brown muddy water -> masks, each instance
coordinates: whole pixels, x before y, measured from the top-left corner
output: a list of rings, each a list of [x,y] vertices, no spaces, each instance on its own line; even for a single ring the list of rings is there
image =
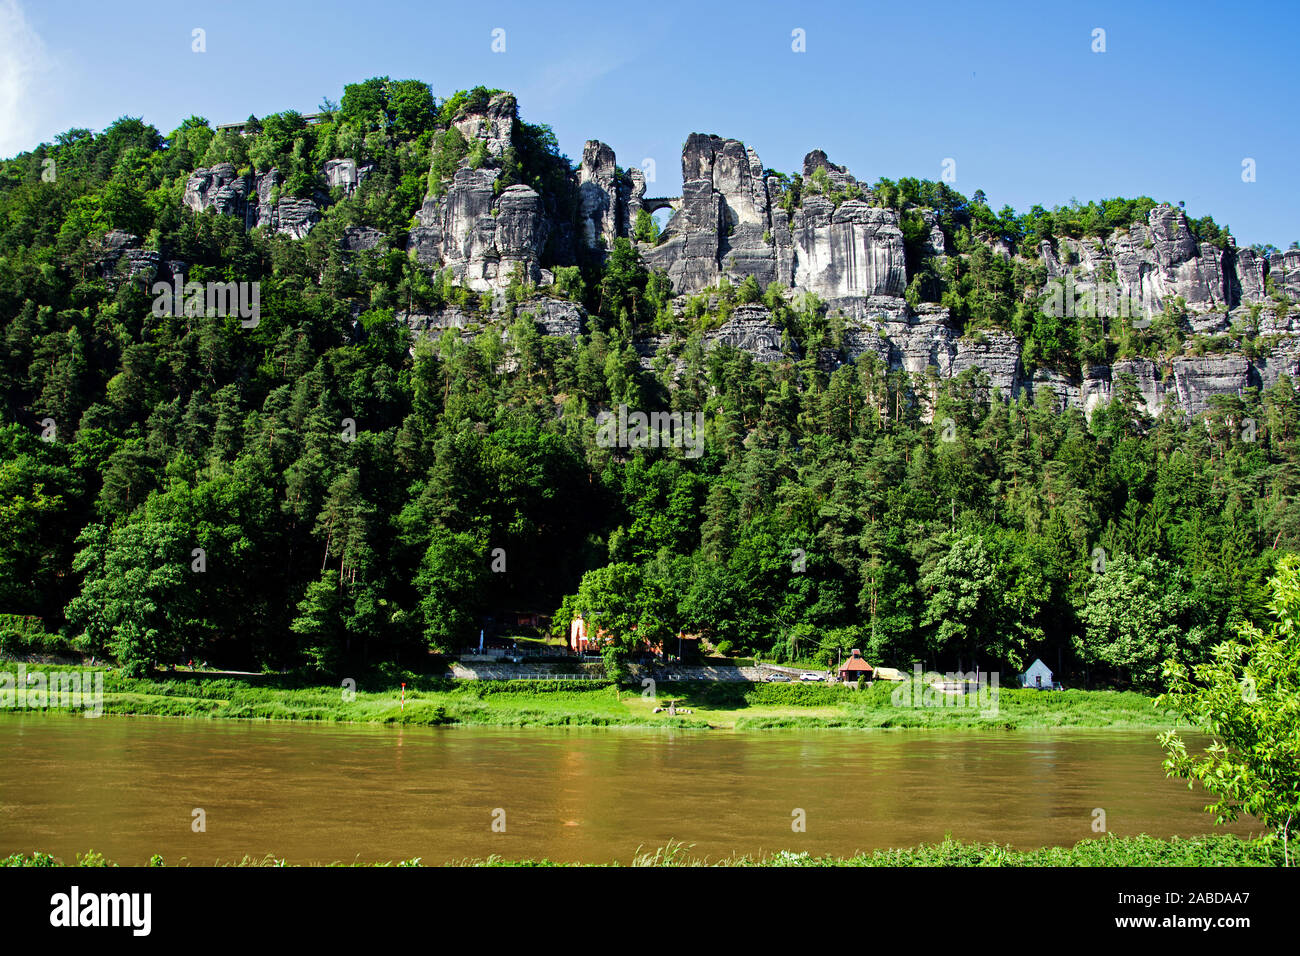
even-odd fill
[[[630,861],[637,851],[680,841],[713,858],[785,850],[838,854],[954,838],[1031,848],[1092,838],[1095,808],[1104,809],[1106,829],[1118,835],[1188,836],[1215,832],[1205,794],[1164,776],[1154,731],[959,732],[835,731],[690,732],[615,730],[408,728],[152,719],[10,716],[0,719],[0,856],[41,849],[69,860],[91,848],[123,864],[140,865],[157,852],[169,863],[211,864],[273,854],[292,863],[394,861],[418,856],[427,865],[490,855],[590,862]],[[205,811],[206,832],[194,832],[195,809]],[[798,809],[805,815],[807,832],[792,832]],[[1225,829],[1246,836],[1253,828],[1243,822]]]

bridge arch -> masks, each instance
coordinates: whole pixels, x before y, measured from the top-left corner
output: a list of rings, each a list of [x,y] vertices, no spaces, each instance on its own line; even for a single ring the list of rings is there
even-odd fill
[[[681,196],[677,197],[654,197],[642,199],[642,206],[648,213],[652,214],[661,209],[669,209],[675,213],[681,208]]]

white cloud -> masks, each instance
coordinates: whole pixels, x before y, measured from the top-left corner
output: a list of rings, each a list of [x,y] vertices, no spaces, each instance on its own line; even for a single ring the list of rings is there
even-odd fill
[[[50,61],[44,42],[31,26],[17,0],[0,0],[0,157],[9,157],[36,146],[38,110],[34,89],[39,75],[48,70]]]

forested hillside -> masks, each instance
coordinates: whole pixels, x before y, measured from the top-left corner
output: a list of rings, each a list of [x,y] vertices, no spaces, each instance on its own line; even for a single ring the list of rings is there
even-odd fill
[[[235,668],[305,668],[327,673],[458,648],[476,638],[484,617],[525,610],[553,614],[557,633],[580,611],[627,647],[684,632],[702,634],[723,651],[809,660],[860,646],[874,664],[1019,670],[1037,655],[1075,679],[1152,688],[1167,656],[1195,662],[1244,622],[1263,620],[1266,579],[1282,553],[1300,549],[1300,403],[1289,375],[1207,398],[1199,415],[1171,403],[1155,416],[1138,380],[1120,372],[1091,413],[1041,387],[1006,395],[980,366],[926,375],[852,344],[865,327],[818,295],[750,277],[688,288],[655,263],[674,245],[644,210],[584,243],[591,194],[547,127],[522,122],[495,91],[469,90],[440,101],[423,82],[374,80],[352,86],[310,122],[290,112],[220,131],[196,116],[168,135],[128,117],[99,134],[78,130],[0,165],[0,510],[0,603],[14,648],[24,615],[85,653],[112,657],[135,671],[192,657]],[[1037,306],[1047,275],[1019,252],[1108,236],[1158,209],[1149,198],[996,214],[944,184],[913,180],[867,187],[821,166],[820,175],[792,177],[776,206],[812,221],[811,195],[837,209],[855,201],[899,223],[903,296],[916,312],[944,308],[953,336],[1016,335],[1024,367],[1085,379],[1090,364],[1143,356],[1158,369],[1191,354],[1264,355],[1284,334],[1232,324],[1200,332],[1173,298],[1149,328],[1048,314]],[[619,407],[703,414],[704,450],[601,446],[595,416]],[[160,309],[154,283],[258,282],[257,321],[207,308]],[[761,308],[782,342],[772,361],[710,335],[746,307]],[[497,251],[481,256],[440,211],[479,189]],[[1280,272],[1247,315],[1288,318],[1289,298]],[[1207,218],[1185,223],[1199,247],[1231,248],[1226,231]],[[610,156],[607,192],[615,196],[633,181]],[[779,265],[783,240],[759,237]]]

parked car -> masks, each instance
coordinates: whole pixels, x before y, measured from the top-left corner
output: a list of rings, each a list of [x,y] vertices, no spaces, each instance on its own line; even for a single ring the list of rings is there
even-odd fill
[[[805,682],[822,681],[826,680],[826,675],[813,672],[805,672],[800,676],[800,680]]]
[[[787,675],[782,673],[774,673],[769,675],[765,678],[767,682],[791,682],[791,678]]]

